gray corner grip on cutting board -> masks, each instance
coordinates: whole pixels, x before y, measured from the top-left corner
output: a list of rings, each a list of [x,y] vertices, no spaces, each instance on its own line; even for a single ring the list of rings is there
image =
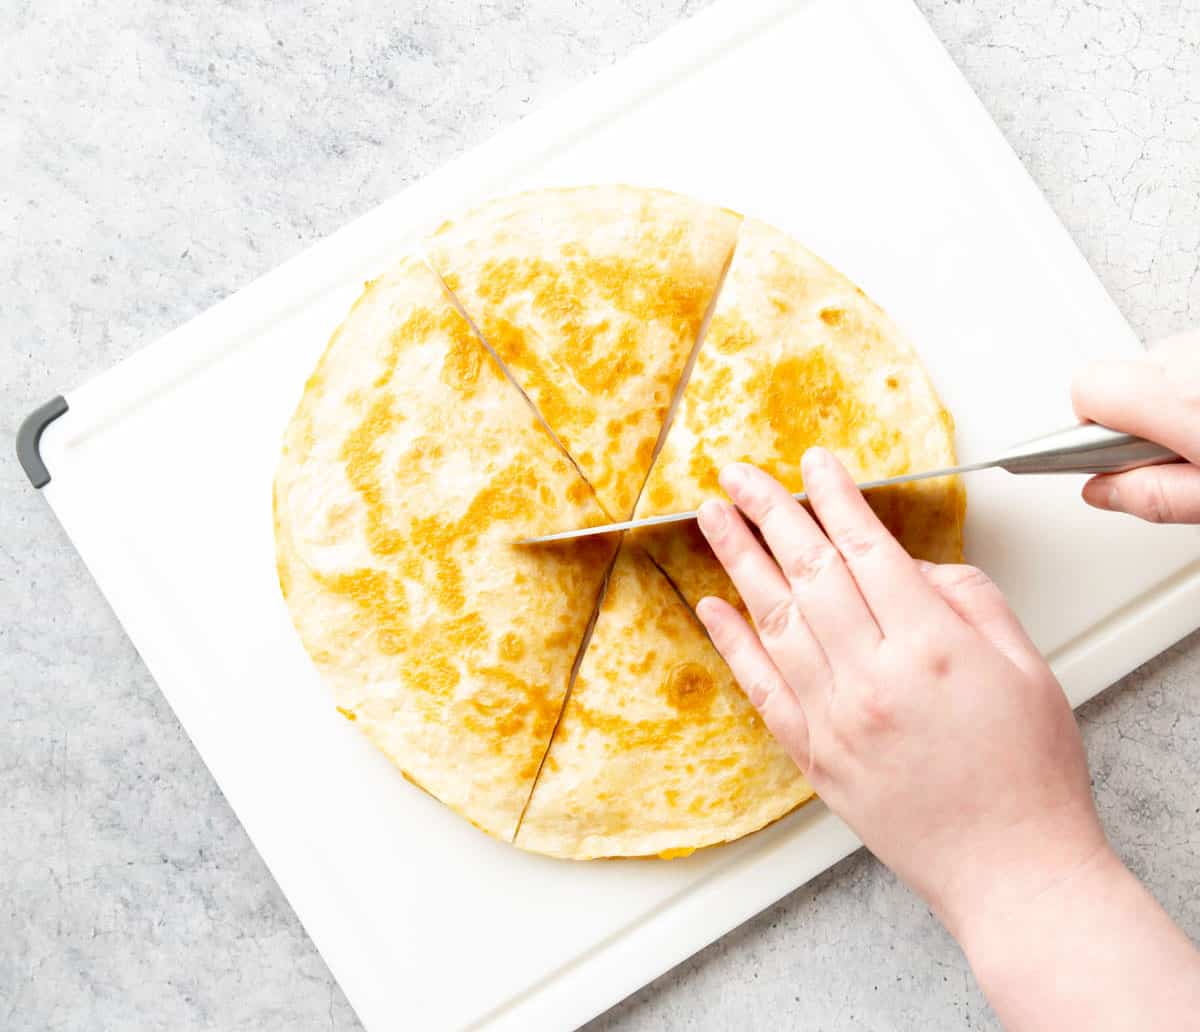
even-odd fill
[[[16,446],[18,459],[33,487],[39,489],[45,486],[51,479],[50,474],[40,454],[40,444],[43,433],[48,425],[68,411],[69,407],[65,398],[60,395],[40,406],[28,415],[20,425],[16,438]]]

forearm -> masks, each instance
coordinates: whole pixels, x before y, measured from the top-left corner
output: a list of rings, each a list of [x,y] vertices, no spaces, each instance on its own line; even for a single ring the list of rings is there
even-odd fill
[[[981,987],[1009,1032],[1048,1029],[1154,1029],[1187,1027],[1200,1013],[1200,953],[1151,896],[1107,848],[1073,876],[1026,903],[993,914],[966,915],[957,931]]]

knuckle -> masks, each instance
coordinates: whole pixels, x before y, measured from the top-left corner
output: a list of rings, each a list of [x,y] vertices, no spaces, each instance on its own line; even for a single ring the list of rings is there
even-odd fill
[[[767,492],[761,492],[754,497],[750,514],[755,523],[762,527],[769,522],[776,522],[781,512],[779,499]]]
[[[824,757],[824,751],[814,748],[810,740],[807,757],[797,757],[797,762],[805,777],[815,786],[819,787],[832,781],[830,768]]]
[[[949,635],[929,630],[919,633],[918,637],[909,644],[903,656],[896,656],[900,664],[898,668],[906,671],[915,684],[944,677],[954,668],[955,644]]]
[[[929,674],[936,679],[946,678],[951,672],[953,667],[953,661],[947,650],[938,650],[927,657],[926,662]]]
[[[805,584],[813,580],[830,565],[836,554],[834,548],[826,540],[799,549],[785,557],[782,566],[783,573],[790,583]]]
[[[1173,521],[1173,508],[1161,478],[1157,476],[1148,476],[1142,501],[1142,511],[1144,516],[1148,521],[1156,523],[1168,523]]]
[[[744,686],[744,690],[747,697],[756,710],[762,711],[767,707],[778,686],[770,677],[758,676],[748,681]]]
[[[865,743],[895,730],[900,722],[899,704],[902,693],[900,684],[876,671],[863,670],[839,689],[829,713],[827,725],[832,753],[841,756],[861,755],[866,747]]]
[[[957,565],[950,568],[947,572],[945,587],[956,590],[985,588],[992,586],[992,581],[984,571],[971,565]]]
[[[934,679],[941,679],[949,675],[953,667],[953,654],[946,644],[940,642],[927,644],[921,653],[920,662],[922,672],[928,677]]]
[[[854,530],[848,530],[838,534],[836,539],[839,551],[848,559],[865,559],[875,552],[880,543],[879,536],[868,531]]]
[[[770,606],[758,622],[760,635],[765,638],[777,639],[783,636],[791,626],[794,615],[794,604],[790,598],[781,598]]]
[[[884,686],[874,685],[864,692],[856,709],[856,724],[859,733],[873,736],[893,729],[896,724],[896,709],[891,691]]]

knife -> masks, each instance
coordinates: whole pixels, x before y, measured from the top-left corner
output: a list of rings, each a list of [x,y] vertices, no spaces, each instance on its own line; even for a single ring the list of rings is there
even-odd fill
[[[1179,455],[1165,446],[1093,423],[1086,423],[1069,427],[1019,444],[990,459],[974,463],[863,482],[855,485],[862,491],[934,478],[968,473],[993,468],[1000,468],[1014,474],[1070,473],[1081,474],[1115,473],[1145,466],[1183,461]],[[529,545],[564,541],[602,534],[610,534],[645,527],[667,525],[696,519],[697,511],[693,510],[562,531],[520,540],[516,544]],[[806,492],[793,494],[798,501],[806,500]]]

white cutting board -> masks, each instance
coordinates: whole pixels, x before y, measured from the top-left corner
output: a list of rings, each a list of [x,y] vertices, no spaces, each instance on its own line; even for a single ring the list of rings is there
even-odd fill
[[[861,284],[910,333],[957,421],[964,459],[1070,421],[1067,387],[1072,369],[1091,355],[1134,352],[1131,333],[909,0],[811,0],[792,4],[724,0],[619,66],[419,184],[69,396],[70,411],[47,429],[42,450],[53,479],[44,492],[367,1028],[563,1028],[587,1019],[847,854],[857,842],[819,803],[746,840],[680,860],[578,864],[533,857],[489,839],[405,782],[335,711],[290,627],[273,571],[271,484],[281,433],[309,369],[358,290],[432,223],[480,196],[540,184],[621,181],[681,190],[766,219],[798,236]],[[1077,500],[1078,480],[1015,480],[994,472],[969,480],[968,554],[1003,586],[1078,703],[1200,623],[1200,531],[1156,528],[1089,510]]]

